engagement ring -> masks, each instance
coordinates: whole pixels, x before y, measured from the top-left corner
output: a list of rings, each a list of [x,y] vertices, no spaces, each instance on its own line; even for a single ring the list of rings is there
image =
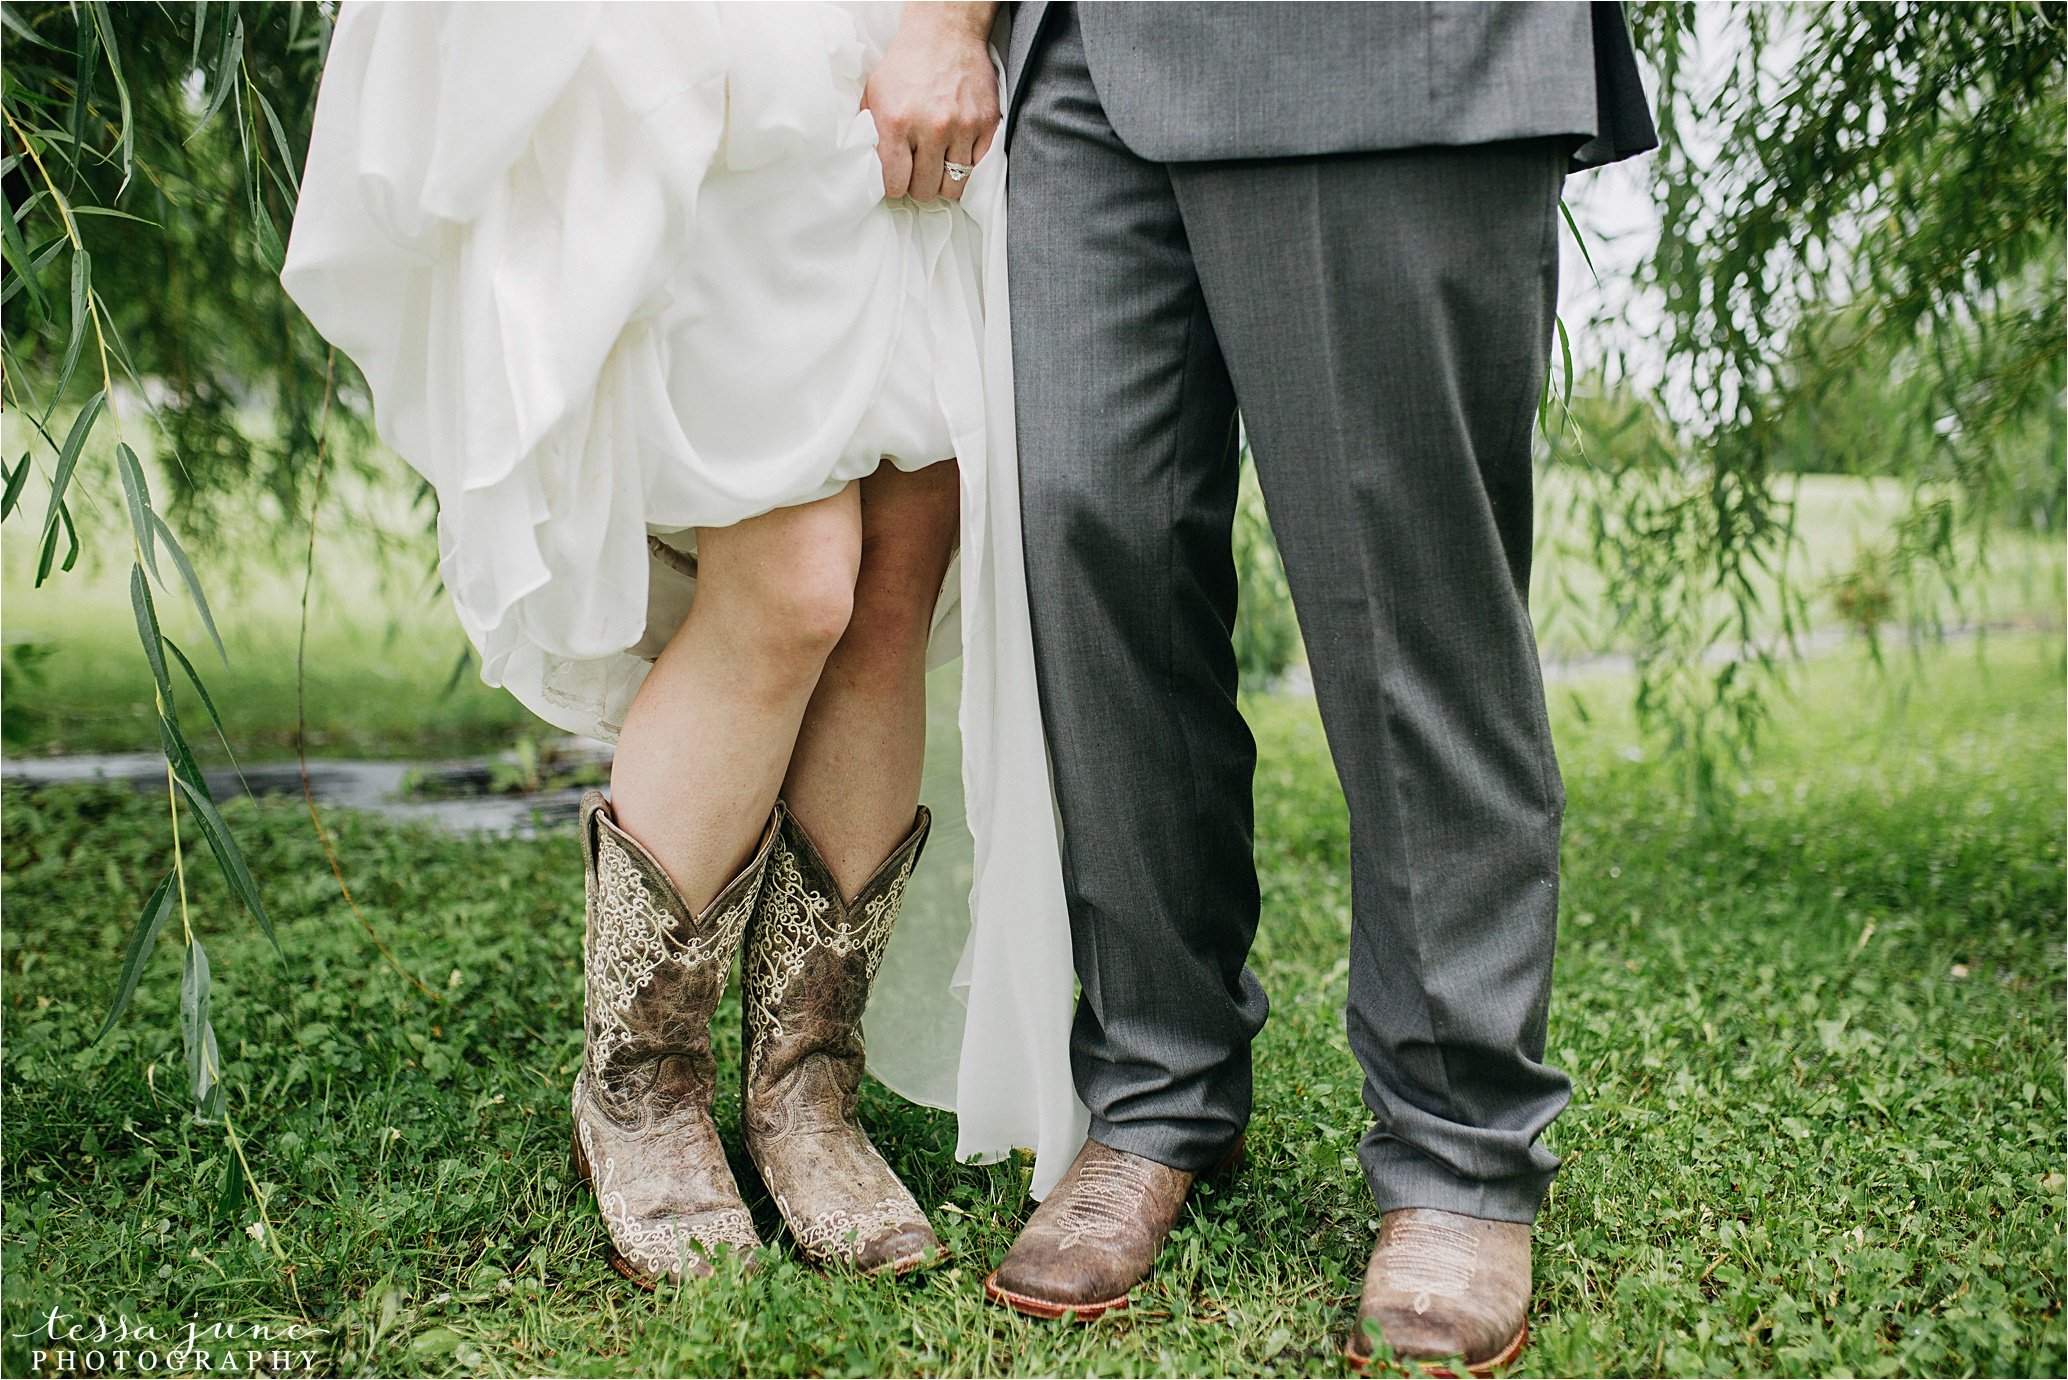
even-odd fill
[[[944,166],[947,177],[951,182],[960,183],[966,180],[974,171],[973,166],[945,160]]]

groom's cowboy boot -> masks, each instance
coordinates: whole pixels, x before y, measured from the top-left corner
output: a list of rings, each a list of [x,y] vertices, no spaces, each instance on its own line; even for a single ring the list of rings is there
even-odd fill
[[[616,824],[603,794],[592,790],[583,797],[580,816],[586,864],[585,1051],[573,1094],[574,1172],[592,1184],[609,1235],[609,1258],[620,1273],[649,1288],[656,1277],[709,1276],[712,1252],[722,1246],[745,1254],[761,1244],[735,1182],[710,1112],[715,1073],[709,1027],[760,889],[776,832],[773,818],[748,863],[700,914],[691,912],[659,863]]]
[[[995,1302],[1038,1318],[1088,1321],[1128,1305],[1130,1290],[1148,1275],[1183,1206],[1196,1176],[1143,1157],[1088,1140],[1066,1173],[1032,1215],[1000,1265],[985,1281],[986,1294]],[[1245,1159],[1245,1141],[1241,1139],[1207,1175],[1216,1178],[1236,1171]]]
[[[815,1263],[903,1273],[935,1259],[941,1247],[916,1201],[870,1142],[855,1115],[865,1061],[861,1022],[871,988],[930,825],[930,812],[920,807],[911,831],[852,900],[843,901],[838,883],[796,818],[778,804],[778,834],[763,894],[748,935],[743,983],[745,1038],[743,1124],[747,1149],[802,1253]]]
[[[1451,1376],[1455,1372],[1430,1362],[1459,1358],[1470,1375],[1484,1376],[1515,1361],[1527,1338],[1527,1308],[1531,1285],[1530,1224],[1487,1220],[1434,1209],[1408,1208],[1386,1212],[1364,1281],[1357,1325],[1344,1354],[1351,1365],[1362,1370],[1374,1355],[1373,1329],[1380,1333],[1396,1361],[1432,1376]]]

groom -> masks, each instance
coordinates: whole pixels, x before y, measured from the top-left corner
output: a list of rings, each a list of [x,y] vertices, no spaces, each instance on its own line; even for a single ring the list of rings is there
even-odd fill
[[[1562,801],[1526,601],[1532,529],[1531,425],[1546,372],[1555,303],[1560,189],[1566,172],[1631,156],[1657,143],[1618,4],[1018,5],[1007,59],[1011,298],[1025,543],[1043,707],[1064,834],[1075,960],[1082,987],[1071,1046],[1092,1138],[986,1285],[991,1297],[1029,1314],[1089,1317],[1121,1305],[1150,1268],[1196,1176],[1238,1158],[1252,1102],[1250,1051],[1268,1004],[1245,960],[1259,920],[1252,847],[1253,740],[1237,708],[1231,530],[1241,416],[1278,538],[1351,821],[1353,911],[1347,1025],[1373,1121],[1359,1157],[1383,1215],[1350,1356],[1370,1357],[1369,1322],[1399,1357],[1460,1356],[1477,1369],[1511,1361],[1526,1335],[1531,1223],[1559,1162],[1538,1139],[1569,1098],[1567,1078],[1544,1063]]]

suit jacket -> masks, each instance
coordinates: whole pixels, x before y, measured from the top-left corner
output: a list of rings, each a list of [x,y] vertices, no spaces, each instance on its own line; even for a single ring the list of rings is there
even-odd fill
[[[1608,163],[1658,146],[1620,3],[1615,1],[1531,3],[1368,3],[1129,3],[1096,0],[1076,6],[1087,60],[1113,130],[1140,157],[1166,162],[1282,157],[1480,143],[1546,136],[1570,136],[1575,169]],[[1016,6],[1007,54],[1008,140],[1018,83],[1053,6],[1040,0]]]

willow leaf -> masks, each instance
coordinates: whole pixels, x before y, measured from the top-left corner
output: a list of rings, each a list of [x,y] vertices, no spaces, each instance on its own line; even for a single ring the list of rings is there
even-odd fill
[[[169,637],[163,642],[166,650],[184,671],[200,699],[240,781],[247,794],[252,794],[230,743],[224,723],[196,669],[180,648]]]
[[[19,464],[7,473],[4,492],[4,496],[0,496],[0,520],[11,514],[16,506],[33,468],[30,455],[25,451]]]
[[[215,1205],[216,1219],[222,1223],[235,1219],[247,1198],[247,1187],[242,1167],[234,1154],[224,1156],[224,1172],[218,1188]]]
[[[163,583],[156,564],[156,528],[150,520],[151,506],[148,485],[140,464],[132,449],[125,443],[117,443],[117,463],[135,537],[144,560],[154,578]]]
[[[40,36],[30,27],[24,24],[11,9],[0,5],[0,23],[22,40],[47,48],[56,47],[50,41]]]
[[[225,878],[240,900],[257,921],[278,955],[284,960],[270,920],[247,865],[234,839],[213,803],[204,792],[175,775],[175,784],[188,799]]]
[[[213,120],[236,87],[237,75],[243,52],[244,29],[241,17],[236,17],[232,17],[226,25],[212,76],[215,81],[215,89],[200,119],[186,141],[191,143]]]
[[[112,208],[92,206],[80,206],[72,208],[73,217],[101,217],[127,221],[161,230],[165,228],[162,223],[148,218]]]
[[[4,252],[8,262],[12,265],[14,281],[8,285],[8,297],[25,286],[29,290],[39,309],[46,317],[50,312],[50,304],[37,279],[35,258],[28,249],[16,218],[11,211],[0,215],[0,242],[4,242]]]
[[[93,101],[99,66],[99,46],[96,31],[82,22],[77,29],[77,44],[72,54],[75,64],[66,117],[70,148],[67,155],[72,179],[75,185],[82,175],[79,159],[84,149],[87,132],[93,118]]]
[[[1600,284],[1600,276],[1594,265],[1583,234],[1568,204],[1561,199],[1559,208],[1588,269],[1598,287]]]
[[[43,314],[47,317],[49,313],[48,299],[43,294],[40,282],[41,270],[68,244],[66,237],[61,232],[33,250],[30,265],[31,272],[27,275],[11,274],[4,288],[0,290],[0,305],[12,300],[24,287],[29,287],[42,305]]]
[[[88,402],[78,415],[61,449],[53,478],[50,499],[42,529],[46,536],[53,531],[64,503],[64,499],[85,441],[105,401],[105,392],[98,392]]]
[[[58,530],[53,529],[43,535],[43,546],[35,554],[35,588],[40,591],[46,578],[50,580],[50,570],[58,561]]]
[[[49,407],[55,408],[65,393],[82,352],[91,315],[89,300],[91,269],[89,252],[83,249],[74,249],[70,277],[71,303],[70,334],[56,383],[51,395]]]
[[[204,594],[198,576],[173,532],[160,515],[151,509],[150,516],[167,551],[180,576],[209,636],[225,665],[228,666],[227,652]]]
[[[132,933],[119,977],[117,991],[104,1022],[90,1043],[96,1043],[111,1030],[125,1010],[131,999],[160,932],[170,915],[174,898],[175,873],[168,872],[147,900]]]
[[[198,782],[201,793],[213,798],[176,718],[159,715],[156,720],[161,740],[161,750],[177,783],[189,784]]]
[[[1571,406],[1574,383],[1574,370],[1570,337],[1562,318],[1554,314],[1554,323],[1560,345],[1564,371],[1563,404],[1569,415]]]
[[[52,528],[43,533],[35,581],[38,588],[47,580],[55,563],[58,544],[61,534],[70,537],[72,545],[63,565],[63,569],[70,571],[78,553],[78,542],[71,521],[68,509],[61,505],[59,510],[60,526]]]
[[[204,946],[195,938],[187,945],[181,985],[181,1028],[192,1096],[197,1103],[206,1105],[217,1079],[219,1056],[209,1016],[211,992],[210,969]]]
[[[105,0],[91,0],[90,7],[117,91],[120,116],[119,142],[123,179],[116,192],[117,200],[126,188],[132,176],[134,164],[134,120],[131,100],[112,23]]]
[[[292,189],[292,194],[289,199],[290,210],[299,196],[299,182],[294,159],[282,124],[273,106],[264,93],[254,86],[252,92],[269,126],[280,157],[280,164]]]
[[[133,563],[130,584],[131,601],[139,635],[166,715],[172,714],[171,689],[163,649],[163,641],[143,567]]]

